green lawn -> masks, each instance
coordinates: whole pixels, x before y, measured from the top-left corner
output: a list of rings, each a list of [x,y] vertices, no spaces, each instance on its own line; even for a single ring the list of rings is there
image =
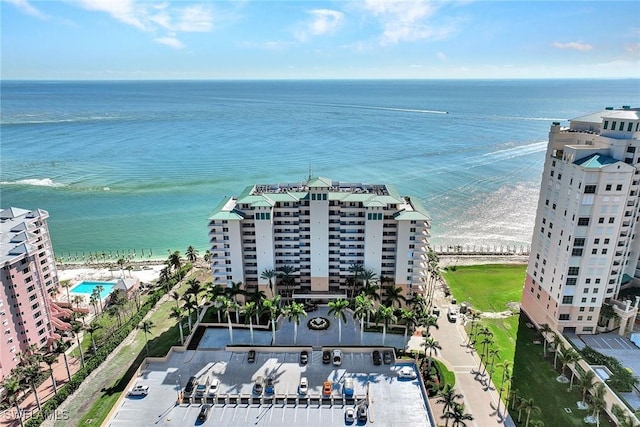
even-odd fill
[[[460,302],[469,302],[474,309],[484,312],[499,312],[508,310],[507,303],[512,302],[517,302],[521,300],[526,268],[526,265],[481,265],[477,266],[461,266],[453,270],[444,271],[443,275],[453,295]]]

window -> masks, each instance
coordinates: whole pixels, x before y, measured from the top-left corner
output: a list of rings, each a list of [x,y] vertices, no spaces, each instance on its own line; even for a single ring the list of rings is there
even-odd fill
[[[633,127],[633,123],[631,122],[629,122],[627,130],[628,132],[632,131]]]
[[[573,246],[576,247],[583,247],[585,243],[585,238],[576,238],[575,237]]]
[[[562,321],[566,321],[570,320],[570,314],[560,314],[559,316],[559,320]]]
[[[605,238],[604,240],[604,244],[609,244],[610,240],[609,238]]]
[[[596,284],[600,284],[601,283],[601,279],[600,278],[596,278],[595,281]]]
[[[572,256],[582,256],[583,254],[583,249],[581,248],[573,248],[572,252]]]
[[[579,311],[582,312],[586,311],[585,310],[585,307],[579,307]]]
[[[623,187],[623,185],[621,184],[617,184],[616,187],[616,191],[621,191]]]
[[[600,217],[598,220],[598,222],[599,224],[603,224],[605,219],[604,217]]]
[[[575,286],[577,283],[577,278],[567,278],[566,283],[567,286]]]
[[[607,129],[608,128],[608,124],[609,124],[608,120],[605,120],[604,123],[603,129]]]
[[[623,131],[624,129],[624,122],[620,122],[619,128],[618,129],[619,131]]]
[[[610,217],[609,220],[609,224],[613,224],[615,221],[615,217]]]
[[[592,249],[592,255],[596,255],[597,253],[597,249],[593,248],[595,249]]]
[[[589,217],[580,217],[578,220],[578,226],[588,226],[589,224]]]
[[[616,121],[612,121],[611,130],[615,130],[617,122]]]
[[[602,249],[602,252],[600,252],[604,255],[607,254],[607,249],[606,248]]]
[[[578,321],[582,321],[583,320],[583,316],[578,316],[577,319]]]
[[[562,303],[563,304],[572,304],[573,302],[573,296],[563,296]]]
[[[595,298],[591,298],[591,303],[596,303],[597,298],[593,297]]]
[[[598,293],[598,288],[593,288],[593,293]]]
[[[611,184],[607,184],[605,189],[606,191],[610,191],[612,187],[612,186]]]
[[[588,302],[587,301],[587,298],[585,297],[583,298],[581,298],[581,302],[584,303]]]
[[[589,194],[597,193],[596,192],[596,185],[585,185],[584,193]]]
[[[569,267],[568,271],[568,275],[574,276],[579,274],[579,267]]]
[[[593,331],[593,327],[591,326],[587,326],[589,327],[584,327],[583,330],[583,332],[591,332]]]

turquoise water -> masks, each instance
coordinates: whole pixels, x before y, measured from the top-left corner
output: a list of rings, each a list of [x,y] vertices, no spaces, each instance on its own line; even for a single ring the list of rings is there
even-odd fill
[[[111,292],[116,283],[112,282],[102,282],[86,281],[82,281],[72,288],[71,287],[70,292],[78,294],[84,294],[90,296],[95,288],[100,285],[104,288],[100,294],[100,298],[103,299],[107,297]]]
[[[511,80],[374,81],[7,82],[2,80],[0,181],[2,206],[47,209],[52,240],[57,257],[86,258],[91,251],[113,260],[123,256],[165,258],[168,252],[194,246],[203,253],[208,243],[207,217],[223,197],[238,194],[251,183],[300,182],[310,173],[342,181],[393,184],[401,194],[421,199],[432,218],[431,240],[435,244],[501,245],[528,244],[531,238],[549,125],[609,107],[640,106],[640,80]]]

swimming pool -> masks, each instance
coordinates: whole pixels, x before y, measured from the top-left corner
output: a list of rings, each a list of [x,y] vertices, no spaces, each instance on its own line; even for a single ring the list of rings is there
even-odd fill
[[[108,282],[86,281],[82,281],[72,288],[70,290],[71,293],[81,294],[90,296],[95,288],[101,285],[103,289],[100,294],[100,298],[103,299],[107,297],[111,292],[113,288],[116,284],[116,282]]]

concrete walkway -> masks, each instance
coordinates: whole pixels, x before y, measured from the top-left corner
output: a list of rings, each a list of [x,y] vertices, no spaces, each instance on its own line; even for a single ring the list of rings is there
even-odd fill
[[[500,402],[500,412],[496,412],[499,396],[487,373],[481,376],[479,369],[480,360],[473,348],[467,345],[467,336],[461,321],[450,323],[445,314],[446,310],[442,310],[438,323],[439,329],[431,328],[431,334],[439,343],[442,348],[437,354],[437,358],[444,362],[456,375],[456,391],[464,396],[463,401],[467,413],[471,414],[475,418],[466,424],[471,427],[514,426],[513,422],[505,412],[504,403]],[[446,420],[440,418],[443,413],[443,405],[435,403],[438,398],[430,399],[431,406],[436,422],[444,425]],[[408,350],[421,350],[424,339],[418,332],[409,341]],[[442,292],[437,292],[435,298],[435,304],[440,307],[446,307],[450,304]]]

